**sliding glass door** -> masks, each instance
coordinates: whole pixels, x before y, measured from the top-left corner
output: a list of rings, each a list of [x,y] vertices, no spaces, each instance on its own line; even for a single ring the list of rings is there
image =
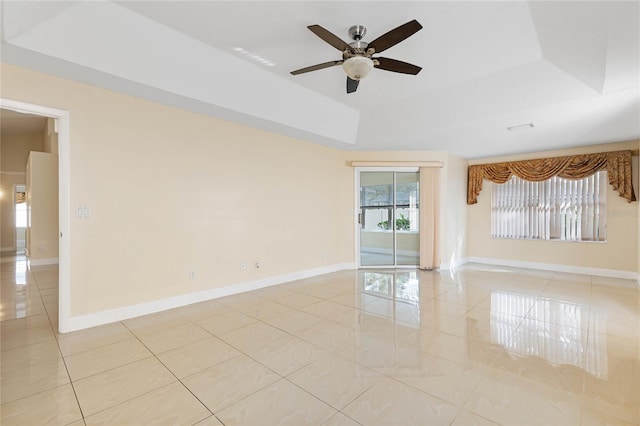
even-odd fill
[[[366,267],[371,266],[381,267],[410,266],[416,267],[419,263],[419,175],[417,170],[391,170],[359,171],[359,228],[360,266]]]

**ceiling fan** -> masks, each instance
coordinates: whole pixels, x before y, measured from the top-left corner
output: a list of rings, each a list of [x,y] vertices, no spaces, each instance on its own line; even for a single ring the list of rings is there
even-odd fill
[[[311,25],[306,27],[324,41],[342,52],[342,60],[331,61],[303,68],[290,73],[295,75],[341,65],[347,75],[346,90],[348,94],[356,91],[360,80],[368,75],[373,68],[400,73],[415,75],[421,71],[421,67],[408,63],[384,57],[371,57],[375,54],[380,53],[406,39],[421,29],[422,25],[415,19],[387,32],[369,43],[362,41],[367,29],[360,25],[354,25],[349,30],[349,36],[355,41],[349,44],[319,25]]]

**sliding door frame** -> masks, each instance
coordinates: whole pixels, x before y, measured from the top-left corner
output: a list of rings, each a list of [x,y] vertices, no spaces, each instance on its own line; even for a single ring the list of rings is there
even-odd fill
[[[355,184],[354,191],[354,232],[356,267],[359,269],[416,269],[420,265],[397,265],[397,236],[394,226],[393,245],[393,251],[394,265],[361,265],[361,254],[360,252],[361,244],[360,239],[361,233],[359,217],[361,210],[360,201],[360,172],[399,172],[419,173],[419,167],[360,167],[354,167],[354,180]],[[394,215],[396,207],[396,177],[394,173],[393,185],[394,195]]]

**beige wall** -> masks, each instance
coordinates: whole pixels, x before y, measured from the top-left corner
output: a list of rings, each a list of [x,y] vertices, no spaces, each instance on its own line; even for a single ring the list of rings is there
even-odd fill
[[[47,153],[58,154],[58,135],[56,131],[55,124],[55,119],[49,117],[45,126],[43,130],[43,151]]]
[[[71,218],[71,316],[77,316],[294,272],[353,261],[353,223],[352,169],[345,164],[343,152],[271,133],[149,102],[7,65],[2,65],[2,97],[70,111],[70,167],[71,211],[81,204],[91,208],[90,219]],[[189,270],[195,271],[196,280],[189,280]],[[259,259],[262,269],[250,268]],[[250,265],[246,270],[240,270],[241,262]]]
[[[41,151],[43,148],[43,141],[42,134],[38,133],[14,134],[3,132],[0,135],[0,189],[1,193],[0,202],[0,247],[4,250],[14,250],[16,245],[14,201],[13,196],[14,186],[19,184],[24,185],[26,182],[25,173],[28,156],[30,151]]]
[[[0,168],[2,171],[21,172],[25,172],[25,169],[30,151],[43,151],[44,142],[42,133],[38,132],[37,133],[15,134],[9,133],[9,134],[2,132],[0,140],[0,154],[1,152]],[[3,94],[5,89],[3,86]]]
[[[603,243],[585,243],[554,241],[543,241],[492,239],[490,233],[491,182],[485,180],[483,189],[478,198],[478,204],[467,206],[468,216],[468,238],[469,256],[516,261],[541,263],[590,268],[597,268],[633,272],[638,272],[638,237],[639,233],[638,222],[638,202],[628,203],[622,198],[608,184],[607,199],[608,204],[607,229],[607,241]],[[515,156],[472,160],[470,164],[477,164],[587,153],[591,153],[627,149],[639,149],[640,141],[609,144]],[[634,157],[634,188],[638,196],[638,182],[637,157]]]
[[[58,233],[58,156],[53,154],[35,151],[30,153],[27,165],[27,201],[28,209],[27,250],[29,258],[32,262],[45,259],[50,260],[58,259],[59,240]]]
[[[10,251],[15,250],[16,246],[15,217],[13,194],[15,185],[21,184],[25,183],[25,174],[16,174],[2,173],[0,176],[0,190],[2,194],[0,200],[0,238],[2,251]]]
[[[496,245],[488,237],[488,190],[483,191],[479,205],[466,207],[466,160],[443,152],[345,152],[162,105],[3,64],[1,78],[3,97],[70,111],[70,181],[72,214],[77,205],[91,208],[91,218],[71,218],[70,276],[72,317],[114,309],[320,267],[354,262],[354,173],[347,161],[443,161],[441,172],[440,255],[444,265],[469,256],[509,256],[539,262],[560,259],[565,263],[585,254],[562,255],[567,249],[557,249],[558,257],[548,256],[549,247],[532,252],[526,242],[513,241],[513,246]],[[637,215],[630,219],[625,214],[615,220],[608,245],[616,247],[610,255],[602,244],[591,249],[603,268],[637,270],[637,240],[624,237],[638,234],[637,205],[613,203],[609,206]],[[261,264],[259,271],[251,267],[257,259]],[[545,243],[565,248],[569,244]],[[195,271],[195,279],[191,281],[189,271]],[[241,262],[250,267],[241,271]]]

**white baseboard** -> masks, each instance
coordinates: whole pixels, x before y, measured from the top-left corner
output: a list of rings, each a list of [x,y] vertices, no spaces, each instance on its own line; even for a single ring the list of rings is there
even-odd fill
[[[65,329],[59,330],[63,333],[71,332],[153,313],[232,295],[292,281],[326,274],[342,270],[355,269],[355,265],[351,263],[343,263],[295,272],[254,281],[246,282],[208,290],[186,294],[164,299],[78,316],[70,318]]]
[[[501,266],[535,269],[559,272],[608,277],[615,278],[635,280],[640,280],[640,275],[636,272],[610,269],[583,267],[567,265],[533,262],[514,260],[479,257],[469,257],[467,262]]]
[[[29,265],[29,266],[33,267],[38,266],[52,265],[59,264],[59,259],[57,258],[47,258],[43,259],[28,259]]]

